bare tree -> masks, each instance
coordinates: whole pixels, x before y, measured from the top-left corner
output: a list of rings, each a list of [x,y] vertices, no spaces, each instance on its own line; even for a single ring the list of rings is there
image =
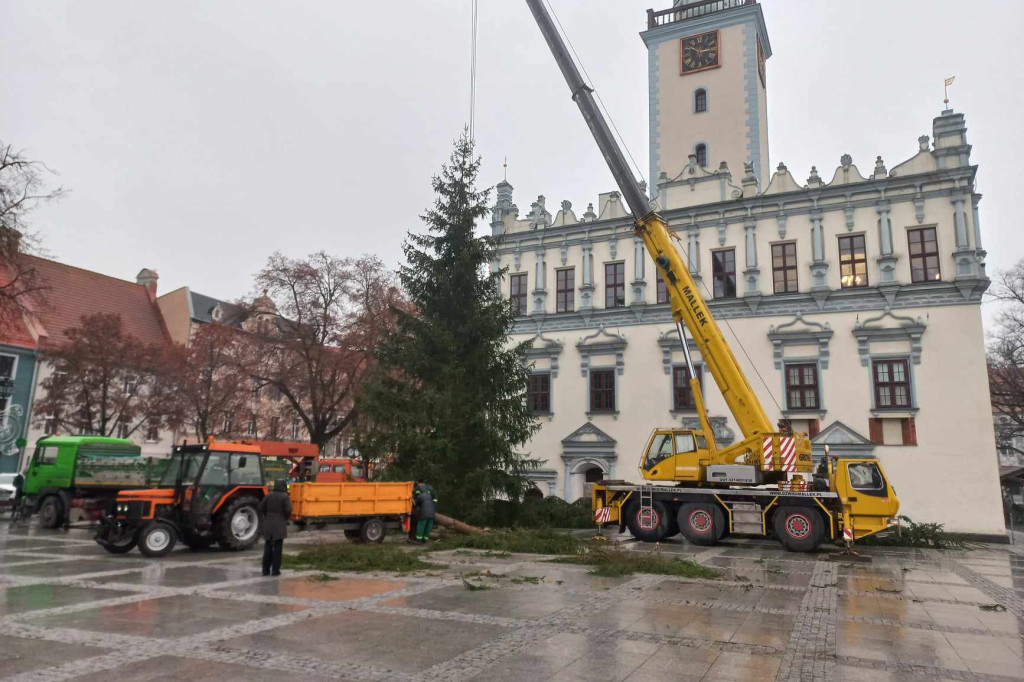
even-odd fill
[[[29,259],[23,255],[39,248],[38,236],[28,227],[28,216],[41,203],[57,199],[65,194],[64,188],[46,189],[43,175],[54,173],[42,163],[26,158],[22,153],[0,139],[0,266],[0,320],[6,321],[23,313],[29,308],[42,302],[46,286]]]
[[[120,315],[99,313],[83,317],[80,326],[67,330],[68,342],[48,351],[43,355],[54,371],[41,384],[44,395],[33,408],[41,421],[50,415],[58,430],[76,433],[126,437],[150,428],[176,427],[180,420],[172,382],[168,380],[166,349],[144,344],[125,332]]]
[[[245,325],[248,335],[243,364],[248,374],[258,382],[280,393],[292,413],[301,420],[310,441],[323,448],[355,420],[354,400],[373,365],[372,350],[384,329],[393,322],[392,306],[400,304],[401,296],[394,277],[378,258],[340,259],[321,251],[302,259],[291,259],[279,254],[272,255],[264,269],[256,275],[256,285],[265,292],[250,305]]]
[[[996,431],[999,448],[1020,454],[1024,452],[1014,446],[1015,439],[1024,436],[1024,260],[1020,260],[1009,270],[999,273],[990,296],[1003,304],[996,318],[996,326],[991,336],[988,352],[988,363],[991,398],[994,412],[998,415],[1000,424]]]
[[[189,346],[177,346],[172,353],[169,379],[172,383],[182,419],[182,426],[192,432],[199,442],[205,442],[210,436],[221,435],[225,425],[241,425],[248,415],[247,409],[251,394],[251,380],[239,370],[236,360],[236,347],[240,334],[238,330],[215,322],[200,326],[193,335]]]

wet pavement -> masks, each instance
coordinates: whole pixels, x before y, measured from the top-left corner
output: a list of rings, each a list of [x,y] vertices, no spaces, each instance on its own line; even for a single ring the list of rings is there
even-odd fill
[[[660,544],[657,551],[691,558],[722,572],[717,582],[659,576],[595,577],[584,567],[549,563],[542,557],[461,551],[434,554],[431,560],[448,565],[447,569],[409,575],[336,573],[327,581],[312,571],[262,578],[256,549],[243,553],[177,551],[162,560],[146,560],[137,553],[114,557],[95,545],[88,530],[46,531],[29,526],[11,530],[0,520],[0,680],[291,680],[532,682],[541,681],[841,680],[1024,680],[1024,555],[1019,548],[987,545],[970,551],[934,551],[887,548],[862,549],[862,558],[789,554],[771,542],[734,539],[713,548],[696,548],[678,540]],[[285,548],[337,537],[323,532],[292,535]],[[463,585],[463,575],[490,588],[471,591]],[[626,549],[651,552],[652,546],[626,542]]]

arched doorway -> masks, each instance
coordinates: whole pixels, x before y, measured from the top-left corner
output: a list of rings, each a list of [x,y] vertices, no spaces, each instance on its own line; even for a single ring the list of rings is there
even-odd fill
[[[585,483],[593,483],[602,481],[604,478],[604,473],[602,469],[596,466],[593,466],[585,471],[584,476]]]
[[[524,502],[528,503],[533,502],[538,502],[543,499],[544,495],[540,489],[536,487],[533,487],[524,493]]]

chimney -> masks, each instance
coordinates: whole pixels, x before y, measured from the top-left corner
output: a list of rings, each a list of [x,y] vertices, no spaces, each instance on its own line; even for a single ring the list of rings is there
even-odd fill
[[[144,268],[136,275],[136,282],[145,288],[151,300],[156,300],[157,286],[159,277],[155,270]]]

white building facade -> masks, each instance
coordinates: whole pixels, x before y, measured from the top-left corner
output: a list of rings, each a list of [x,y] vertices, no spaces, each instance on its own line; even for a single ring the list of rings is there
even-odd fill
[[[816,456],[832,451],[877,455],[898,492],[903,513],[916,521],[945,523],[948,530],[1005,538],[979,301],[987,286],[975,180],[964,116],[947,109],[932,121],[931,134],[918,137],[916,154],[889,169],[880,156],[863,173],[847,154],[829,174],[813,169],[801,183],[781,164],[769,175],[766,83],[771,47],[760,6],[752,0],[689,3],[649,15],[649,28],[641,35],[649,51],[651,194],[676,234],[692,272],[769,415],[811,435]],[[494,268],[509,268],[502,287],[518,311],[515,341],[532,340],[530,401],[543,426],[526,449],[544,463],[533,476],[541,493],[573,500],[585,494],[587,482],[601,478],[640,480],[637,462],[650,431],[659,426],[697,423],[682,350],[654,267],[617,192],[607,192],[579,215],[568,200],[549,210],[542,195],[522,217],[508,182],[501,182],[492,216],[492,234],[502,239]],[[719,444],[732,442],[740,434],[714,382],[700,377]],[[699,374],[702,359],[691,344]]]

